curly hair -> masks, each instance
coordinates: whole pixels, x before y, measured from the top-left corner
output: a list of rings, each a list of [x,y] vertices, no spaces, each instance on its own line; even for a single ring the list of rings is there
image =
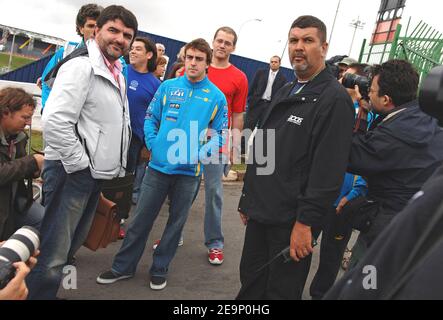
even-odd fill
[[[32,95],[31,95],[21,88],[8,87],[0,90],[0,118],[5,115],[19,111],[25,106],[31,106],[35,109],[36,104],[34,99]]]
[[[398,107],[408,102],[415,100],[417,97],[419,82],[419,75],[410,62],[403,60],[391,60],[379,65],[374,66],[372,70],[372,77],[379,76],[378,82],[379,88],[378,96],[381,97],[385,95],[389,96],[392,100],[394,105]]]

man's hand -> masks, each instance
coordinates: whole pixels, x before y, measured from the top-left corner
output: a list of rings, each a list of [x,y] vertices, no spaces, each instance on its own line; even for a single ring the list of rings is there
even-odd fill
[[[40,173],[42,171],[44,162],[44,156],[40,154],[34,154],[33,156],[37,163],[39,170],[38,172]]]
[[[343,197],[339,203],[336,209],[336,213],[339,214],[340,214],[343,208],[349,201],[347,198],[348,197]]]
[[[34,254],[29,259],[26,263],[26,264],[31,270],[36,266],[37,262],[37,258],[40,254],[40,251],[38,250],[36,250]]]
[[[246,226],[247,226],[249,218],[248,217],[248,216],[240,212],[239,211],[240,217],[241,219],[243,224]]]
[[[298,222],[295,223],[291,236],[290,251],[291,258],[298,262],[313,253],[312,242],[312,232],[311,227],[305,225]]]
[[[16,275],[8,284],[4,289],[0,290],[0,300],[25,300],[28,295],[28,290],[25,283],[25,277],[30,273],[30,268],[23,262],[19,262],[12,265],[16,268]]]

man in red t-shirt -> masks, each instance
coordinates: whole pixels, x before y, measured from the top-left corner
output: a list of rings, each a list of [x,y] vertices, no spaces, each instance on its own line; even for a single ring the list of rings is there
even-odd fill
[[[233,29],[229,27],[223,27],[218,29],[214,36],[213,45],[213,55],[212,62],[208,70],[208,74],[209,80],[215,84],[225,95],[228,103],[228,110],[229,128],[232,129],[232,142],[227,144],[229,148],[224,148],[225,161],[221,161],[222,155],[221,153],[219,162],[210,164],[204,166],[205,189],[205,222],[204,226],[205,240],[205,244],[208,249],[208,258],[210,263],[214,265],[219,265],[223,263],[224,259],[224,238],[221,225],[222,215],[223,191],[222,178],[225,170],[228,156],[232,164],[234,159],[240,159],[240,151],[241,133],[243,129],[244,122],[243,118],[246,107],[246,103],[248,94],[248,82],[245,74],[229,62],[230,54],[234,52],[237,40],[237,35]]]

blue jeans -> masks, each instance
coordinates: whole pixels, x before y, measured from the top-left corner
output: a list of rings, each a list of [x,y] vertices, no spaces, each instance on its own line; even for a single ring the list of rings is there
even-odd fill
[[[146,171],[146,167],[147,167],[146,163],[141,163],[143,164],[138,164],[135,171],[135,176],[133,189],[132,198],[132,203],[137,204],[143,179]]]
[[[209,164],[204,166],[205,203],[205,220],[204,224],[205,244],[208,249],[224,249],[224,236],[222,230],[222,215],[223,193],[223,186],[222,179],[223,177],[225,164],[221,163],[222,164]]]
[[[16,215],[16,229],[19,229],[24,226],[29,226],[34,228],[40,231],[42,222],[44,217],[44,207],[40,204],[34,201],[32,205],[25,214],[22,214]]]
[[[115,258],[112,267],[112,271],[118,275],[134,275],[139,261],[143,254],[149,234],[155,221],[166,198],[169,194],[171,201],[169,208],[169,217],[159,245],[153,255],[153,263],[150,270],[151,276],[159,276],[166,277],[169,265],[175,255],[181,234],[189,213],[201,177],[196,177],[180,175],[167,175],[155,170],[148,168],[144,178],[138,203],[135,211],[134,218],[128,229],[121,248]]]
[[[94,217],[101,189],[102,181],[93,179],[88,168],[72,174],[67,174],[60,161],[45,161],[42,177],[44,181],[43,190],[45,194],[45,214],[40,231],[41,237],[40,255],[36,266],[27,278],[27,284],[29,291],[29,299],[55,299],[62,279],[62,271],[67,262],[68,257],[77,251],[83,244],[87,236]]]

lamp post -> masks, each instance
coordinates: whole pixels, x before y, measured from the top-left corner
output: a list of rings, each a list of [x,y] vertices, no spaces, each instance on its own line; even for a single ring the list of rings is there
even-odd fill
[[[238,34],[238,37],[240,37],[241,32],[245,24],[249,23],[250,22],[256,21],[258,22],[262,22],[262,19],[254,18],[255,19],[250,19],[243,22],[240,26]]]
[[[339,0],[337,6],[337,8],[335,16],[331,30],[329,41],[328,42],[330,47],[331,43],[333,34],[335,27],[336,21],[339,11],[341,3],[341,0]]]
[[[365,25],[365,22],[362,22],[358,16],[357,20],[353,20],[350,25],[353,29],[354,27],[354,31],[353,35],[349,52],[348,56],[351,56],[352,49],[354,42],[357,30],[358,29],[362,30]]]

